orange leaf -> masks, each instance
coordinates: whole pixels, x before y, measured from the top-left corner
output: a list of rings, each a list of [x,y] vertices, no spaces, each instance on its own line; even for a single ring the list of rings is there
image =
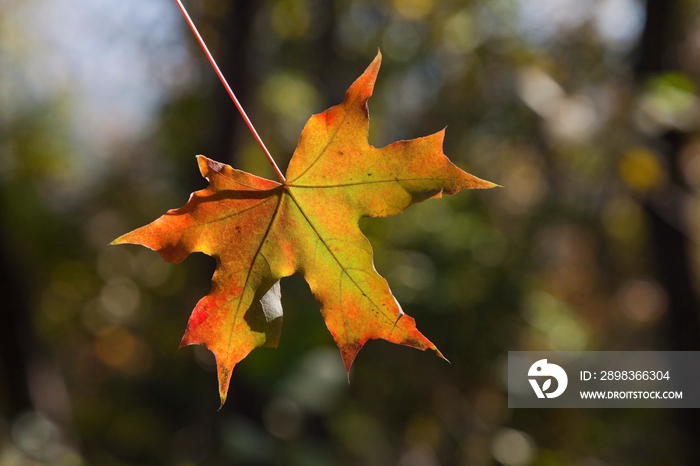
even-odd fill
[[[282,314],[277,281],[298,271],[303,274],[320,306],[326,324],[338,345],[347,371],[366,340],[380,339],[421,349],[432,349],[442,356],[435,346],[416,329],[414,319],[404,314],[385,281],[374,268],[372,247],[357,225],[362,216],[381,217],[398,214],[413,203],[466,189],[495,187],[492,183],[477,178],[454,166],[442,152],[444,130],[426,137],[397,142],[380,149],[368,144],[369,116],[367,102],[372,93],[381,60],[379,53],[366,71],[350,86],[343,103],[311,117],[304,129],[287,171],[287,181],[282,184],[255,176],[201,156],[197,157],[201,174],[210,181],[208,187],[193,194],[185,206],[168,212],[152,223],[118,238],[114,244],[135,243],[157,250],[165,260],[178,263],[192,252],[202,252],[217,258],[211,293],[199,301],[191,316],[181,345],[200,344],[208,348],[216,355],[221,402],[225,401],[232,369],[255,347],[278,345]]]

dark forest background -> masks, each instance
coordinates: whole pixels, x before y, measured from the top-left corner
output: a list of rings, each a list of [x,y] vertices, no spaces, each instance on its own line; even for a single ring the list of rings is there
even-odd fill
[[[370,342],[357,358],[348,386],[341,360],[305,282],[298,276],[283,280],[284,329],[278,350],[258,349],[235,369],[228,402],[220,411],[212,356],[202,348],[177,349],[191,309],[209,289],[214,260],[197,254],[175,267],[145,248],[107,246],[112,239],[184,203],[190,193],[205,186],[193,157],[199,153],[261,176],[275,177],[171,1],[0,0],[0,465],[398,465],[615,466],[700,464],[700,414],[694,410],[508,410],[504,374],[508,350],[700,350],[700,318],[697,298],[700,226],[700,2],[696,0],[337,0],[186,1],[210,48],[276,160],[285,167],[307,117],[341,101],[347,88],[380,49],[385,57],[372,100],[370,142],[377,146],[446,129],[445,153],[464,170],[504,186],[497,190],[464,193],[414,206],[394,218],[365,220],[360,225],[373,244],[377,270],[386,277],[403,308],[450,360],[384,342]]]

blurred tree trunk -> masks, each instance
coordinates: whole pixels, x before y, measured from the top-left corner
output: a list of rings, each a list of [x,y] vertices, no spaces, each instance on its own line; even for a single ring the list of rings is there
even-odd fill
[[[33,339],[31,325],[29,300],[27,292],[28,286],[19,260],[14,257],[12,245],[5,233],[9,223],[6,213],[0,211],[0,351],[0,395],[4,390],[7,404],[6,413],[10,419],[31,408],[30,394],[28,385],[27,354],[26,350]],[[0,402],[0,409],[4,408]]]
[[[220,68],[243,107],[247,109],[251,101],[252,85],[251,66],[251,30],[260,1],[234,1],[228,9],[227,14],[213,21],[212,25],[221,40],[221,46],[215,58]],[[230,164],[234,162],[234,158],[241,141],[246,140],[248,130],[237,110],[224,89],[217,81],[212,97],[216,116],[216,126],[208,153],[211,158]],[[210,70],[205,70],[206,73],[214,73]]]
[[[700,307],[693,283],[691,257],[687,237],[676,227],[682,224],[683,198],[676,196],[668,196],[664,200],[667,211],[660,213],[652,198],[645,206],[652,225],[652,242],[654,262],[657,278],[668,293],[669,301],[668,326],[670,349],[678,351],[700,351]],[[646,23],[641,43],[638,63],[635,70],[639,83],[651,74],[670,71],[676,68],[672,52],[679,38],[676,34],[684,29],[678,26],[679,0],[646,0]],[[700,417],[692,410],[679,410],[675,413],[680,427],[684,434],[685,463],[689,465],[700,465]],[[660,138],[660,148],[668,163],[670,182],[680,186],[684,185],[678,165],[678,158],[687,136],[680,131],[669,131]],[[677,221],[675,227],[666,220],[670,217]]]

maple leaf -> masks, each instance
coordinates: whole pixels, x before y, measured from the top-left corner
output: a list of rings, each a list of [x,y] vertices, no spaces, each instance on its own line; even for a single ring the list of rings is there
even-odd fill
[[[202,252],[216,258],[217,265],[210,293],[199,301],[190,318],[181,345],[202,344],[216,355],[221,403],[225,402],[232,370],[255,347],[278,345],[281,326],[279,280],[300,271],[319,304],[326,324],[337,344],[348,372],[359,350],[370,339],[381,339],[423,350],[431,349],[441,356],[440,350],[417,330],[414,319],[404,314],[384,278],[374,269],[372,247],[357,225],[361,217],[383,217],[397,214],[413,203],[472,188],[489,188],[497,186],[468,174],[452,164],[442,151],[444,130],[426,137],[399,141],[379,149],[368,144],[369,116],[367,102],[372,93],[382,57],[380,53],[348,90],[344,102],[310,118],[304,128],[282,184],[261,178],[198,155],[198,167],[210,186],[192,194],[187,204],[166,214],[150,224],[117,238],[113,244],[136,243],[158,251],[166,261],[179,263],[193,252]]]

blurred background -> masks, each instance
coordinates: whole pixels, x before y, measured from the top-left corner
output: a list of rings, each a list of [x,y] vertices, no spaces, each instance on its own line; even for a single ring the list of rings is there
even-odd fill
[[[384,60],[372,100],[370,142],[377,146],[446,129],[445,153],[463,169],[506,188],[465,193],[416,205],[394,218],[365,220],[360,225],[375,247],[376,265],[409,315],[451,361],[450,365],[430,354],[378,341],[369,342],[356,360],[348,386],[341,360],[305,282],[298,275],[282,281],[285,326],[278,350],[258,349],[235,368],[228,402],[220,411],[213,360],[203,348],[177,349],[191,309],[209,290],[214,260],[199,254],[174,267],[146,248],[106,246],[111,240],[185,203],[190,192],[205,187],[193,157],[200,153],[261,176],[275,177],[191,36],[174,3],[168,0],[0,0],[0,466],[259,465],[541,466],[700,465],[700,413],[692,410],[508,410],[505,392],[505,365],[508,350],[700,350],[700,322],[697,296],[700,228],[700,0],[258,0],[189,0],[185,2],[223,70],[278,163],[285,168],[307,117],[342,101],[345,91],[381,48]]]

